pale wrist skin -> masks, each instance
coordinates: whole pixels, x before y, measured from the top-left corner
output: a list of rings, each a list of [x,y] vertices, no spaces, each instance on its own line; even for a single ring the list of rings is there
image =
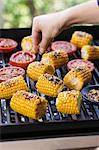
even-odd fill
[[[64,23],[64,28],[68,26],[66,25],[70,26],[76,24],[99,24],[99,7],[96,0],[92,0],[85,3],[81,4],[80,4],[76,6],[70,8],[64,11],[63,12],[63,18],[67,18],[67,19]]]
[[[93,0],[86,2],[67,9],[63,11],[52,14],[45,15],[39,16],[34,18],[33,23],[32,33],[33,39],[33,47],[35,52],[37,53],[38,51],[38,46],[39,48],[39,53],[42,54],[46,50],[48,46],[51,42],[53,38],[57,36],[59,33],[75,24],[99,24],[99,8],[97,2],[97,0]]]

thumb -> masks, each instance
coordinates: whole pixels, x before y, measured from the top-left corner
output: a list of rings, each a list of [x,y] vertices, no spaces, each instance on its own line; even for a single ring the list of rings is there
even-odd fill
[[[53,39],[44,35],[42,35],[42,39],[40,44],[39,47],[39,53],[42,54],[46,51],[52,40]]]

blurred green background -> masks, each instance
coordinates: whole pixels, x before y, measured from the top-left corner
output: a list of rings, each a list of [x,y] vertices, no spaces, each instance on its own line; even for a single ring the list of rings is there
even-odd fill
[[[78,4],[86,1],[88,0],[0,0],[0,11],[1,17],[0,24],[1,28],[7,28],[30,27],[32,23],[33,18],[34,16],[44,14],[58,11],[63,10],[67,8]]]

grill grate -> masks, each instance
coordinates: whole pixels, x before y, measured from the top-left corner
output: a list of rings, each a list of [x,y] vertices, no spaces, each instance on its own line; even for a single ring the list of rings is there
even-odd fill
[[[71,126],[74,125],[74,120],[76,123],[81,122],[89,121],[89,125],[85,123],[85,127],[86,126],[90,127],[90,121],[94,123],[94,121],[95,121],[99,121],[99,110],[99,105],[94,105],[88,102],[83,99],[83,102],[81,108],[81,113],[78,115],[70,115],[59,113],[56,108],[55,103],[55,98],[52,98],[39,93],[36,89],[35,84],[37,83],[35,82],[34,82],[26,76],[25,75],[25,79],[29,88],[32,93],[43,96],[44,97],[48,100],[48,107],[46,115],[41,119],[40,118],[39,122],[33,120],[27,117],[21,115],[15,112],[10,108],[9,104],[9,100],[1,99],[0,102],[0,125],[2,128],[3,129],[2,132],[6,133],[5,127],[9,127],[10,130],[9,133],[14,133],[15,131],[16,130],[12,131],[12,127],[13,129],[15,125],[16,126],[18,131],[20,127],[22,128],[20,129],[24,129],[28,126],[27,125],[31,124],[32,126],[31,130],[29,128],[29,131],[34,131],[34,130],[38,128],[36,127],[38,123],[39,128],[42,122],[44,126],[49,126],[47,125],[51,123],[53,124],[56,123],[59,127],[60,123],[63,123],[63,127],[64,126],[62,130],[69,129],[67,128],[68,124],[65,124],[69,122]],[[87,84],[99,84],[99,61],[94,61],[95,67],[94,73],[93,74],[93,78],[91,82]],[[8,62],[11,54],[4,54],[0,53],[0,68],[7,66],[9,66]],[[57,69],[55,74],[60,78],[62,79],[66,73],[67,71],[66,66],[64,66],[59,69]],[[80,53],[78,50],[70,59],[80,58]],[[54,128],[50,126],[50,129],[47,128],[46,130],[58,130],[58,128]],[[93,42],[97,45],[99,45],[99,41],[95,41]],[[37,58],[37,60],[41,60],[40,55],[38,55]],[[40,130],[45,131],[45,127],[42,130],[40,127]],[[84,124],[83,125],[82,127],[84,127]],[[99,122],[98,122],[98,126],[99,124]],[[77,128],[79,126],[78,124]],[[21,131],[18,132],[21,133]],[[24,126],[21,125],[26,125]],[[61,131],[61,126],[60,129]],[[28,128],[27,131],[28,132]],[[55,125],[56,127],[56,124]],[[93,125],[94,127],[94,124]]]
[[[49,105],[48,106],[47,112],[46,114],[40,121],[46,122],[62,120],[90,120],[99,119],[99,106],[93,105],[92,105],[84,100],[83,101],[82,107],[81,110],[81,114],[79,115],[72,115],[62,114],[58,112],[57,111],[55,104],[55,98],[52,98],[39,93],[38,92],[35,86],[36,82],[34,82],[26,76],[25,79],[29,88],[32,93],[43,96],[44,97],[48,100]],[[9,105],[9,100],[1,99],[1,106],[0,104],[1,112],[0,125],[4,124],[8,125],[16,123],[21,123],[34,122],[34,120],[28,118],[21,115],[17,113],[12,110],[11,109]],[[93,76],[93,80],[88,84],[99,84],[99,75],[98,68],[95,68],[95,69]],[[65,65],[63,68],[57,69],[55,74],[60,78],[62,79],[66,73],[67,72],[66,67]],[[3,56],[5,55],[1,54],[1,62],[2,62],[0,67],[8,66],[8,56]],[[74,54],[73,58],[77,58],[77,56],[78,55]],[[95,63],[98,65],[98,64],[97,60]]]

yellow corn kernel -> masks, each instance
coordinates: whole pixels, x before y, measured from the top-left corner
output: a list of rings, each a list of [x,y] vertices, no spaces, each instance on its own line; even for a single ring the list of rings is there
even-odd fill
[[[26,51],[30,51],[30,52],[35,54],[35,51],[33,49],[33,41],[32,36],[27,36],[22,39],[21,44],[22,50],[26,52]]]
[[[64,65],[66,65],[66,64],[68,61],[69,60],[67,52],[64,50],[59,50],[55,51],[52,51],[48,53],[43,54],[42,59],[42,61],[41,59],[42,63],[46,64],[50,64],[54,66],[56,68],[58,68]]]
[[[76,90],[81,90],[83,86],[91,80],[92,75],[88,68],[84,67],[77,67],[79,68],[75,68],[70,71],[65,75],[64,79],[64,83],[68,88]]]
[[[36,85],[37,88],[39,92],[40,92],[48,96],[55,97],[57,96],[60,91],[62,91],[62,90],[64,86],[62,79],[61,81],[58,77],[45,73],[47,74],[44,74],[40,76]]]
[[[55,70],[53,66],[49,64],[44,64],[41,62],[36,61],[32,63],[28,66],[27,70],[27,74],[32,80],[37,81],[38,79],[41,75],[46,73],[53,74],[55,73]]]
[[[11,108],[15,111],[23,115],[31,118],[37,120],[43,117],[43,115],[45,115],[47,107],[47,100],[45,100],[45,99],[41,97],[25,91],[17,91],[13,96],[11,99],[10,104]]]
[[[80,92],[78,91],[73,90],[71,91],[67,91],[61,92],[59,93],[57,98],[56,101],[56,106],[58,111],[62,113],[69,114],[79,114],[80,112],[80,108],[82,100],[82,96]]]
[[[16,91],[21,90],[26,90],[27,92],[28,88],[25,81],[22,76],[17,76],[19,77],[15,77],[11,79],[8,79],[8,80],[1,83],[0,84],[0,99],[5,98],[6,99],[10,99]]]
[[[95,46],[85,45],[87,46],[83,46],[81,50],[81,57],[86,60],[94,60],[99,59],[99,46]]]
[[[77,48],[81,48],[85,45],[90,44],[93,39],[93,36],[90,34],[85,32],[79,31],[75,31],[73,34],[70,42],[76,46]]]

